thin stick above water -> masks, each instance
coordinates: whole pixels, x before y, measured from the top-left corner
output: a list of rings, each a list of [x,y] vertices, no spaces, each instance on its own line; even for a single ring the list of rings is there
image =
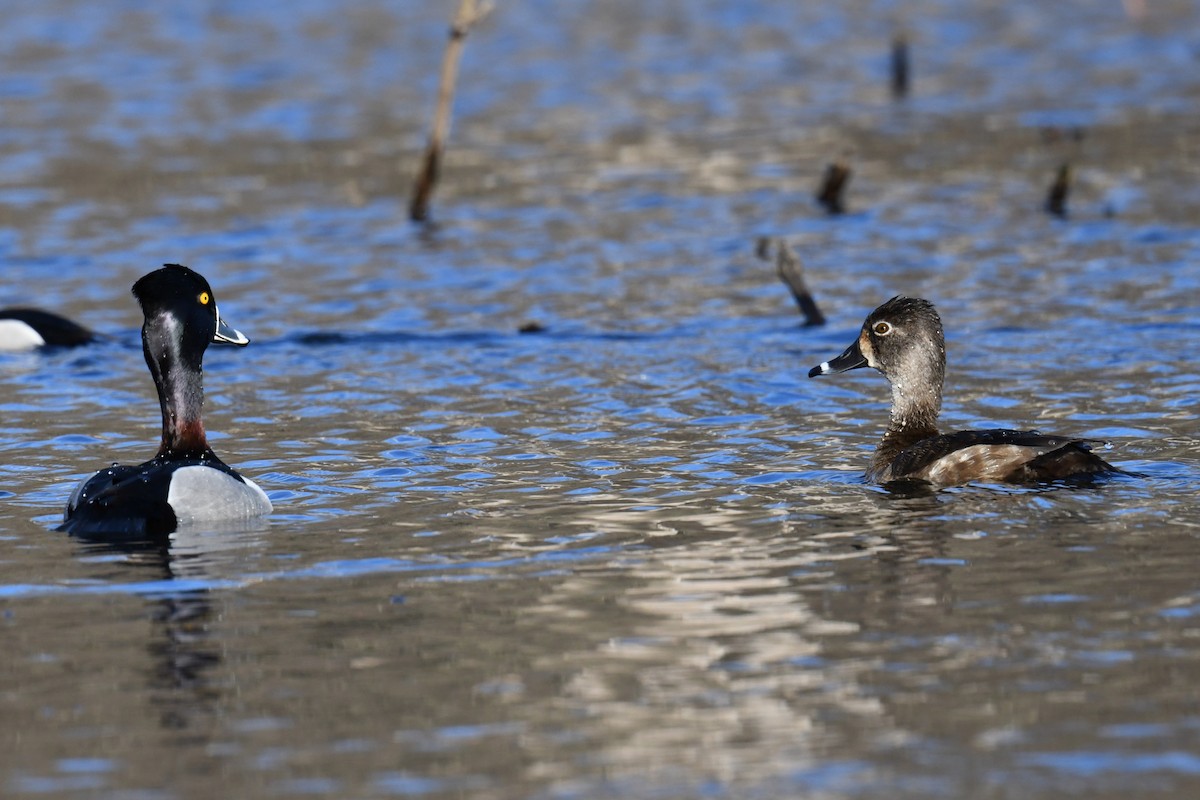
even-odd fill
[[[765,260],[769,260],[772,247],[775,251],[777,274],[784,284],[789,288],[798,307],[805,320],[803,324],[806,328],[825,324],[825,319],[805,281],[803,264],[789,244],[781,237],[763,237],[757,243],[756,252],[759,257]]]
[[[428,219],[430,200],[437,183],[446,139],[449,133],[452,103],[457,79],[458,67],[466,37],[471,27],[485,17],[493,9],[493,4],[487,0],[462,0],[451,26],[448,43],[442,61],[437,103],[431,131],[422,166],[417,178],[409,211],[411,220],[420,222]]]
[[[823,176],[821,184],[816,195],[817,202],[821,205],[832,215],[839,215],[845,212],[844,192],[852,173],[850,166],[842,161],[837,161],[828,165]]]
[[[1073,177],[1073,171],[1070,162],[1063,162],[1056,171],[1055,178],[1048,191],[1045,206],[1047,213],[1062,218],[1067,217],[1067,205]]]
[[[902,99],[908,96],[910,83],[910,69],[909,46],[907,36],[899,32],[892,40],[891,65],[892,90],[893,98]]]

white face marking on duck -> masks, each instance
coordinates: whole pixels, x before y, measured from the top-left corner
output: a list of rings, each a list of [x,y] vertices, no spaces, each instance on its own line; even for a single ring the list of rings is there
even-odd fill
[[[177,317],[169,313],[164,313],[158,316],[158,323],[166,333],[162,340],[163,351],[158,355],[161,362],[166,368],[163,372],[180,372],[182,368],[179,350],[183,335],[181,322]],[[174,388],[174,393],[171,399],[175,410],[188,408],[189,398],[187,394],[188,384],[186,380],[176,379],[169,384]]]
[[[859,349],[867,363],[867,365],[878,370],[881,368],[876,358],[876,354],[871,344],[870,338],[865,330],[860,335],[858,342]]]

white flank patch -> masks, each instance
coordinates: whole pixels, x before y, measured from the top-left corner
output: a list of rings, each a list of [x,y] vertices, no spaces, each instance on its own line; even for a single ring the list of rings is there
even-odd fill
[[[180,525],[251,518],[270,514],[273,506],[263,491],[252,481],[246,478],[244,483],[215,468],[197,465],[179,468],[172,475],[167,500],[174,511]]]
[[[0,319],[0,351],[15,351],[32,349],[44,345],[46,340],[33,328],[23,321],[12,319]]]

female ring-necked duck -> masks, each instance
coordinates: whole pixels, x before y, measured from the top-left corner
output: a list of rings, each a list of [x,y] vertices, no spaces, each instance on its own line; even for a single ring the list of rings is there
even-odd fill
[[[163,425],[160,449],[153,459],[139,465],[114,466],[100,471],[82,482],[70,496],[60,530],[88,537],[117,537],[156,536],[169,533],[182,524],[225,522],[262,516],[273,511],[265,492],[219,459],[208,445],[202,419],[202,357],[210,342],[245,346],[250,340],[222,320],[210,285],[201,275],[181,265],[167,265],[140,278],[131,289],[145,315],[142,330],[143,353],[159,394]]]
[[[1018,483],[1040,482],[1087,475],[1121,472],[1091,452],[1087,440],[1045,435],[1038,432],[998,429],[940,434],[936,422],[941,406],[945,366],[945,351],[942,323],[933,305],[927,300],[896,296],[868,314],[857,340],[837,357],[810,370],[809,378],[869,366],[883,373],[893,390],[890,422],[867,471],[868,480],[879,483],[908,479],[949,486],[976,480]]]
[[[59,315],[37,309],[15,308],[0,309],[0,351],[15,351],[28,350],[40,347],[71,347],[92,343],[97,337],[93,332]]]

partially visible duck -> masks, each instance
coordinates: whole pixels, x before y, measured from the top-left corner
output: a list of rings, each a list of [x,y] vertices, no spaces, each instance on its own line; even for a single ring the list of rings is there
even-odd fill
[[[162,440],[156,457],[140,465],[114,466],[100,471],[83,481],[70,496],[60,530],[91,538],[128,538],[161,536],[189,523],[225,523],[267,515],[273,508],[263,490],[219,459],[208,445],[202,419],[202,357],[210,342],[245,346],[250,340],[221,319],[211,287],[201,275],[181,265],[167,265],[138,279],[132,290],[145,316],[142,331],[143,352],[158,392],[162,416]]]
[[[890,422],[867,470],[867,479],[879,483],[903,480],[925,481],[937,485],[952,485],[975,481],[1027,483],[1120,472],[1090,451],[1089,440],[1041,434],[1037,432],[1000,429],[940,433],[936,422],[941,407],[945,365],[945,350],[942,323],[932,303],[923,299],[896,296],[869,313],[855,342],[837,357],[809,370],[809,378],[869,366],[883,373],[893,390]]]
[[[13,307],[0,310],[0,351],[13,351],[28,350],[43,346],[56,347],[71,347],[92,343],[97,337],[93,332],[59,315],[37,309]]]

